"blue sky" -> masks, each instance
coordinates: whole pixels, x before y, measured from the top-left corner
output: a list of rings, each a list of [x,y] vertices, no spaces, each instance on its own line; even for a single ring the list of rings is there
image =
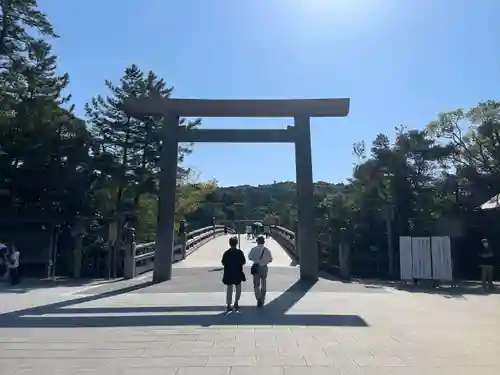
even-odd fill
[[[70,88],[78,114],[83,114],[83,106],[94,94],[106,94],[104,79],[118,80],[127,66],[134,63],[144,70],[153,70],[175,88],[174,96],[192,98],[318,98],[351,97],[351,111],[347,118],[316,119],[312,121],[313,172],[315,180],[338,182],[350,177],[355,160],[351,153],[353,143],[359,140],[371,141],[378,132],[385,132],[392,137],[394,125],[403,124],[417,128],[423,127],[440,112],[462,107],[471,107],[481,100],[500,99],[500,27],[497,17],[500,12],[500,0],[333,0],[259,0],[245,1],[223,0],[94,0],[80,1],[38,0],[42,11],[46,12],[61,38],[54,43],[61,70],[70,73]],[[258,184],[295,179],[293,144],[196,144],[193,153],[185,163],[199,171],[201,179],[216,178],[221,185]],[[280,128],[292,123],[290,119],[212,119],[204,119],[203,126],[209,128]]]

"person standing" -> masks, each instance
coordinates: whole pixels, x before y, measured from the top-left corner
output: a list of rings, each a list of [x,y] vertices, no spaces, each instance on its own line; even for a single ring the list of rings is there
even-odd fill
[[[18,284],[20,279],[19,272],[19,263],[20,253],[17,249],[13,244],[9,244],[8,248],[7,265],[7,266],[9,270],[9,274],[10,280],[12,285],[16,285]]]
[[[268,239],[270,236],[270,226],[266,225],[265,224],[263,231],[266,239]]]
[[[253,277],[254,294],[257,301],[257,307],[261,307],[264,306],[267,287],[268,266],[273,260],[271,252],[265,245],[265,240],[263,236],[259,236],[257,239],[257,246],[251,249],[248,256],[248,259],[253,262],[251,269],[251,273]]]
[[[252,223],[251,227],[252,231],[252,238],[255,239],[258,237],[258,227],[256,223]]]
[[[0,243],[0,264],[3,264],[4,268],[3,276],[2,279],[5,280],[9,280],[9,271],[8,262],[9,264],[8,253],[9,255],[8,247],[5,243],[1,242]]]
[[[235,237],[230,237],[229,242],[230,248],[224,252],[221,262],[224,268],[222,281],[226,286],[226,312],[229,313],[234,309],[237,313],[240,309],[239,304],[239,300],[241,296],[241,283],[247,280],[246,279],[243,269],[243,267],[246,262],[244,254],[238,247],[238,239]],[[233,290],[235,288],[235,299],[234,306],[231,307],[232,302]]]
[[[494,257],[494,255],[487,239],[483,238],[481,241],[482,246],[482,250],[480,254],[479,253],[480,258],[481,278],[482,284],[484,289],[493,289],[494,285],[493,284]]]

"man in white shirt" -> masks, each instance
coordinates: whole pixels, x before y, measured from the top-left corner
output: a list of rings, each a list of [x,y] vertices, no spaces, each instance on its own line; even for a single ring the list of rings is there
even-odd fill
[[[257,301],[257,307],[262,307],[265,301],[268,270],[268,264],[273,261],[272,255],[269,249],[264,246],[265,240],[263,236],[259,236],[257,239],[257,246],[251,249],[248,255],[248,259],[253,262],[252,268],[251,272],[253,276],[253,282],[255,297]]]
[[[245,229],[246,233],[246,237],[248,241],[249,239],[250,241],[252,233],[252,229],[250,225],[247,225]]]
[[[12,285],[16,285],[18,284],[20,280],[19,273],[19,263],[20,253],[15,246],[11,244],[8,253],[8,261],[7,265],[9,270],[9,274],[11,282]]]

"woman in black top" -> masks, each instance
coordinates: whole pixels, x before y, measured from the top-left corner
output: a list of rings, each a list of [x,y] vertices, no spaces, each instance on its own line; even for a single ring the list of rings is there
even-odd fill
[[[230,248],[224,252],[221,263],[224,267],[222,282],[227,286],[226,297],[227,312],[232,311],[231,304],[232,302],[233,286],[235,286],[236,291],[234,307],[235,311],[239,311],[239,304],[238,304],[241,294],[241,282],[246,281],[245,275],[243,271],[243,267],[246,262],[244,254],[238,247],[237,249],[238,241],[236,237],[232,237],[229,241]]]

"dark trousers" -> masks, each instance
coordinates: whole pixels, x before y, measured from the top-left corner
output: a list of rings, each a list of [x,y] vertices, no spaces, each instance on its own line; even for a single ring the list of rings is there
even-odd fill
[[[482,284],[484,288],[488,288],[486,287],[492,288],[494,284],[493,283],[493,273],[494,269],[493,265],[480,265],[481,271],[481,276]]]
[[[16,285],[19,283],[20,279],[19,271],[19,267],[15,268],[10,268],[9,273],[10,281],[12,285]]]

